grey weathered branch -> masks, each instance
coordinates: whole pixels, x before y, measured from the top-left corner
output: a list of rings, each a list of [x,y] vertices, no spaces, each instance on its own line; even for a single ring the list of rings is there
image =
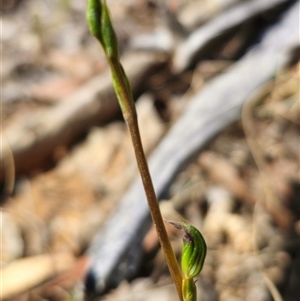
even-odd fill
[[[175,71],[180,72],[187,68],[198,58],[212,51],[217,44],[218,46],[219,40],[223,39],[226,34],[259,14],[264,13],[271,9],[273,9],[285,3],[292,2],[287,0],[255,0],[251,1],[247,1],[235,6],[227,11],[222,13],[193,32],[186,41],[183,42],[175,51],[173,61],[173,66]]]

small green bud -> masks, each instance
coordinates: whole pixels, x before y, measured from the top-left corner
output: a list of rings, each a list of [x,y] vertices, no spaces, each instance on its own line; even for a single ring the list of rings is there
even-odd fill
[[[86,12],[86,17],[89,28],[90,31],[92,35],[96,37],[103,46],[103,44],[101,30],[101,20],[100,22],[101,14],[101,5],[99,0],[88,0]]]
[[[104,0],[102,5],[103,11],[102,9],[101,21],[101,25],[102,35],[104,47],[106,54],[109,58],[112,58],[119,59],[119,55],[118,40],[116,35],[111,21],[110,14],[108,7],[105,0]]]
[[[206,254],[206,244],[204,239],[199,230],[193,226],[185,222],[175,223],[177,222],[169,222],[177,228],[184,231],[183,244],[183,248],[181,262],[181,269],[185,279],[191,279],[199,274],[202,269],[204,262]]]
[[[96,37],[101,44],[104,50],[106,55],[109,59],[113,59],[118,60],[119,58],[118,40],[112,25],[110,14],[108,7],[105,0],[88,0],[86,15],[87,20],[91,34]]]

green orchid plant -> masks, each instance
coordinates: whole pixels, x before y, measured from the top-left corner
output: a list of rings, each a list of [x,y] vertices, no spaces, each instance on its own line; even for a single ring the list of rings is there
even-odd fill
[[[105,0],[88,0],[87,6],[86,17],[91,34],[99,41],[104,51],[111,70],[113,84],[123,115],[131,136],[136,158],[146,195],[151,216],[163,251],[173,280],[175,284],[180,301],[196,301],[196,288],[194,279],[200,272],[203,266],[206,253],[206,244],[200,232],[193,226],[185,222],[178,223],[174,222],[169,222],[176,227],[184,231],[183,244],[183,250],[180,269],[166,231],[153,185],[142,144],[139,130],[135,105],[130,85],[128,79],[120,62],[118,42],[112,23],[109,10]]]
[[[183,247],[181,261],[181,270],[183,275],[182,284],[182,295],[184,301],[196,301],[197,297],[197,293],[194,278],[199,275],[203,267],[206,254],[206,244],[204,239],[202,235],[199,230],[190,224],[183,222],[166,221],[184,232],[183,241]]]

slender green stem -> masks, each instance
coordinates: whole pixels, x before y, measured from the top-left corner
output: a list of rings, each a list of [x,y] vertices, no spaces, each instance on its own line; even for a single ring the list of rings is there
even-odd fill
[[[111,22],[109,11],[105,0],[101,1],[97,0],[88,0],[86,16],[91,33],[95,36],[102,46],[105,53],[111,69],[114,88],[125,120],[129,129],[136,157],[148,203],[153,222],[163,251],[165,255],[166,261],[177,290],[180,301],[183,301],[182,288],[182,283],[183,279],[181,271],[167,234],[161,214],[159,206],[154,189],[147,162],[142,145],[139,130],[136,111],[134,102],[129,82],[119,60],[118,41]]]
[[[119,66],[119,62],[110,61],[110,65],[113,77],[118,87],[119,95],[123,102],[122,109],[125,120],[129,129],[138,165],[147,199],[151,215],[159,240],[166,259],[167,264],[176,287],[180,300],[183,300],[182,295],[182,274],[178,263],[166,231],[153,185],[147,162],[143,148],[140,135],[135,107],[132,103],[130,97],[127,92],[127,88],[120,73]]]

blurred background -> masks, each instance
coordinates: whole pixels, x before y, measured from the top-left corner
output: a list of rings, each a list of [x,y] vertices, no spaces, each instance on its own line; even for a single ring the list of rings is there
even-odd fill
[[[153,164],[181,155],[182,161],[173,160],[170,169],[160,165],[153,174],[154,182],[162,180],[158,193],[163,216],[170,220],[187,220],[201,230],[207,242],[208,252],[204,268],[197,280],[198,301],[240,301],[299,300],[300,266],[299,91],[299,24],[291,22],[294,12],[299,10],[296,1],[272,0],[107,0],[119,41],[121,58],[133,89],[145,151]],[[1,6],[1,240],[2,300],[95,300],[172,301],[178,298],[154,231],[143,217],[136,234],[140,242],[136,249],[137,255],[131,272],[114,271],[103,280],[105,285],[90,292],[86,289],[86,276],[93,265],[93,240],[97,233],[109,239],[109,232],[105,227],[116,211],[120,219],[128,214],[119,208],[138,173],[130,139],[113,91],[108,67],[101,47],[89,33],[85,17],[86,0],[2,0]],[[180,258],[183,235],[171,227],[167,227],[176,255]],[[215,108],[192,115],[194,104],[203,102],[203,98]],[[121,266],[125,259],[120,257],[107,260],[114,266]],[[235,99],[231,110],[222,113],[231,98]],[[145,212],[138,206],[134,208],[137,216],[144,216]],[[264,71],[253,77],[253,70],[262,65]],[[265,39],[271,32],[275,38]],[[202,119],[208,120],[204,126],[200,124]],[[281,58],[272,61],[273,54]],[[178,138],[174,144],[170,137]],[[292,43],[295,33],[298,39]],[[119,253],[127,256],[126,250]]]

